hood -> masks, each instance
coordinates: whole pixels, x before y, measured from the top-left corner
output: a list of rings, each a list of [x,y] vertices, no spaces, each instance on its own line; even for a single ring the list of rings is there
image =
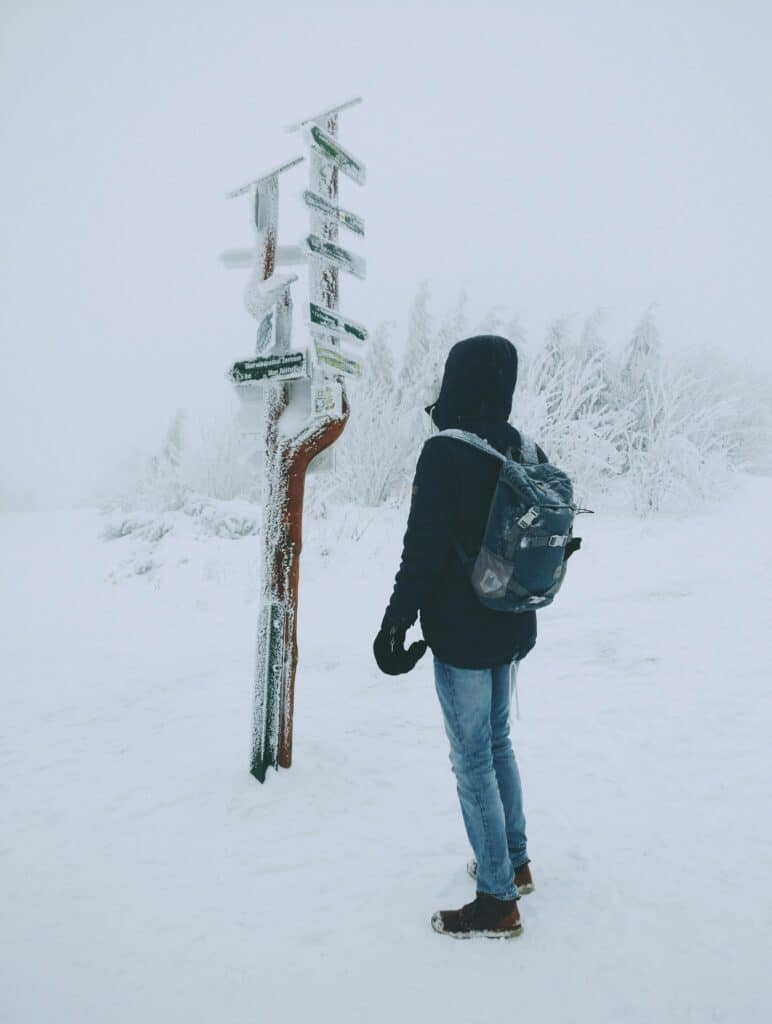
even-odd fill
[[[513,344],[506,338],[489,334],[465,339],[456,343],[451,349],[446,360],[439,397],[434,405],[426,408],[440,430],[472,424],[506,423],[510,416],[517,377],[517,353]]]

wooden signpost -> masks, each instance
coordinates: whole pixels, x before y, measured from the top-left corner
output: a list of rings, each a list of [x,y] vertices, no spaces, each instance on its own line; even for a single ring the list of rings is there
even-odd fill
[[[303,156],[288,162],[229,194],[230,198],[253,193],[256,246],[253,250],[233,250],[223,256],[227,267],[252,266],[244,303],[258,324],[254,357],[234,363],[228,375],[244,399],[259,388],[263,397],[264,419],[263,558],[253,715],[251,773],[262,783],[269,767],[286,768],[291,765],[295,676],[298,662],[297,619],[304,486],[309,463],[341,435],[350,413],[343,378],[361,373],[361,364],[339,348],[342,341],[361,346],[368,336],[365,327],[337,313],[340,269],[364,278],[365,260],[337,244],[340,225],[360,236],[365,233],[362,218],[338,206],[338,171],[360,184],[365,182],[365,166],[337,141],[339,113],[361,102],[358,98],[314,116],[288,130],[303,129],[308,149],[310,180],[302,199],[310,214],[310,232],[301,245],[278,245],[279,176],[301,163]],[[291,286],[298,278],[276,273],[277,263],[295,264],[307,260],[309,288],[307,327],[314,341],[315,363],[306,351],[291,349],[292,313]]]

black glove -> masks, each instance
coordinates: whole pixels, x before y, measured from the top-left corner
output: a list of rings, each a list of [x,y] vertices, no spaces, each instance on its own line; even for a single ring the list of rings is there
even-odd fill
[[[410,672],[427,650],[427,644],[424,640],[413,642],[406,651],[404,647],[407,628],[396,623],[385,616],[381,628],[373,644],[373,652],[377,663],[381,671],[389,675],[397,675]]]

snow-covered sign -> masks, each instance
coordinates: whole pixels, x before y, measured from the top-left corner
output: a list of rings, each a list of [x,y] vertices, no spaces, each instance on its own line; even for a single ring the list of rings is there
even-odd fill
[[[304,157],[300,156],[284,163],[278,166],[230,192],[226,193],[226,198],[236,198],[248,193],[251,189],[256,188],[273,178],[303,162]],[[258,196],[255,206],[255,221],[258,222],[258,216],[260,204]]]
[[[246,287],[244,299],[247,310],[258,322],[256,345],[257,353],[273,345],[284,344],[276,338],[281,307],[287,312],[291,305],[289,286],[296,278],[283,277],[274,273],[277,260],[277,245],[279,202],[279,175],[295,167],[303,161],[302,155],[279,166],[227,194],[229,199],[247,194],[254,190],[254,210],[253,221],[257,239],[252,272]],[[285,334],[288,321],[285,314],[283,329]]]
[[[337,223],[349,229],[362,237],[365,232],[364,220],[352,212],[345,210],[326,200],[321,196],[309,190],[305,190],[303,194],[304,202],[308,207],[325,215]]]
[[[290,380],[301,379],[309,376],[308,367],[308,357],[306,352],[297,351],[279,355],[269,355],[249,360],[236,362],[230,372],[231,379],[237,383],[250,382],[262,382],[272,380]]]
[[[318,361],[326,367],[328,367],[339,373],[350,376],[360,376],[362,372],[362,364],[359,362],[346,356],[339,349],[316,343],[316,353]]]
[[[312,386],[312,408],[314,416],[341,415],[343,410],[343,388],[338,381],[326,379],[315,380]]]
[[[312,148],[341,171],[360,185],[364,184],[366,180],[366,169],[364,164],[342,147],[336,138],[325,132],[319,125],[314,124],[306,129]]]
[[[287,313],[291,308],[290,286],[297,280],[297,276],[273,274],[265,279],[261,279],[261,268],[259,262],[253,269],[245,289],[244,298],[245,309],[259,322],[255,348],[257,353],[278,345],[283,352],[289,345],[289,325]],[[283,334],[285,337],[283,341],[277,337],[281,310],[285,310]]]
[[[227,269],[236,269],[249,267],[255,264],[257,257],[257,250],[253,248],[238,248],[224,251],[219,257]],[[306,252],[300,245],[277,245],[275,252],[275,265],[294,265],[306,263],[307,258]]]
[[[343,103],[326,109],[287,127],[286,131],[290,133],[297,131],[312,123],[320,123],[328,121],[334,117],[337,121],[337,116],[342,112],[362,103],[362,97],[355,97]]]
[[[354,340],[363,343],[367,338],[367,331],[364,326],[354,321],[345,318],[336,312],[315,303],[310,303],[310,316],[312,331],[315,326],[324,328],[324,333],[337,335],[343,340]]]
[[[314,234],[309,234],[304,242],[308,252],[322,258],[337,267],[345,270],[362,280],[366,273],[366,263],[363,258],[330,241],[326,241]]]

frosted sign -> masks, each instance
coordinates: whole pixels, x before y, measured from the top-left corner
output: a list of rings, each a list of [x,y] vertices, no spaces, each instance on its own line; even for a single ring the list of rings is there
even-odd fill
[[[364,184],[366,179],[366,169],[360,161],[342,147],[336,138],[315,124],[310,127],[308,132],[312,148],[326,160],[330,161],[333,165],[359,184]]]
[[[312,389],[312,407],[315,416],[336,415],[342,415],[343,407],[343,388],[337,380],[322,380],[313,384]]]
[[[361,375],[362,369],[361,363],[355,360],[345,356],[337,349],[317,344],[316,349],[318,359],[323,367],[331,368],[341,374],[352,376],[357,376]]]
[[[347,228],[358,235],[363,236],[365,231],[364,220],[355,214],[336,206],[310,190],[306,190],[303,194],[304,201],[308,207],[324,214],[330,219]]]
[[[312,326],[325,328],[327,332],[336,334],[343,340],[363,342],[367,339],[367,330],[363,325],[347,319],[333,311],[320,306],[314,303],[310,303],[310,318]]]
[[[327,241],[313,234],[308,236],[305,241],[306,248],[311,254],[319,256],[328,262],[360,278],[365,278],[365,260],[331,241]]]
[[[233,381],[238,383],[249,382],[257,382],[269,380],[291,380],[303,378],[308,376],[308,358],[306,352],[291,352],[284,355],[272,355],[234,363],[229,375]]]

